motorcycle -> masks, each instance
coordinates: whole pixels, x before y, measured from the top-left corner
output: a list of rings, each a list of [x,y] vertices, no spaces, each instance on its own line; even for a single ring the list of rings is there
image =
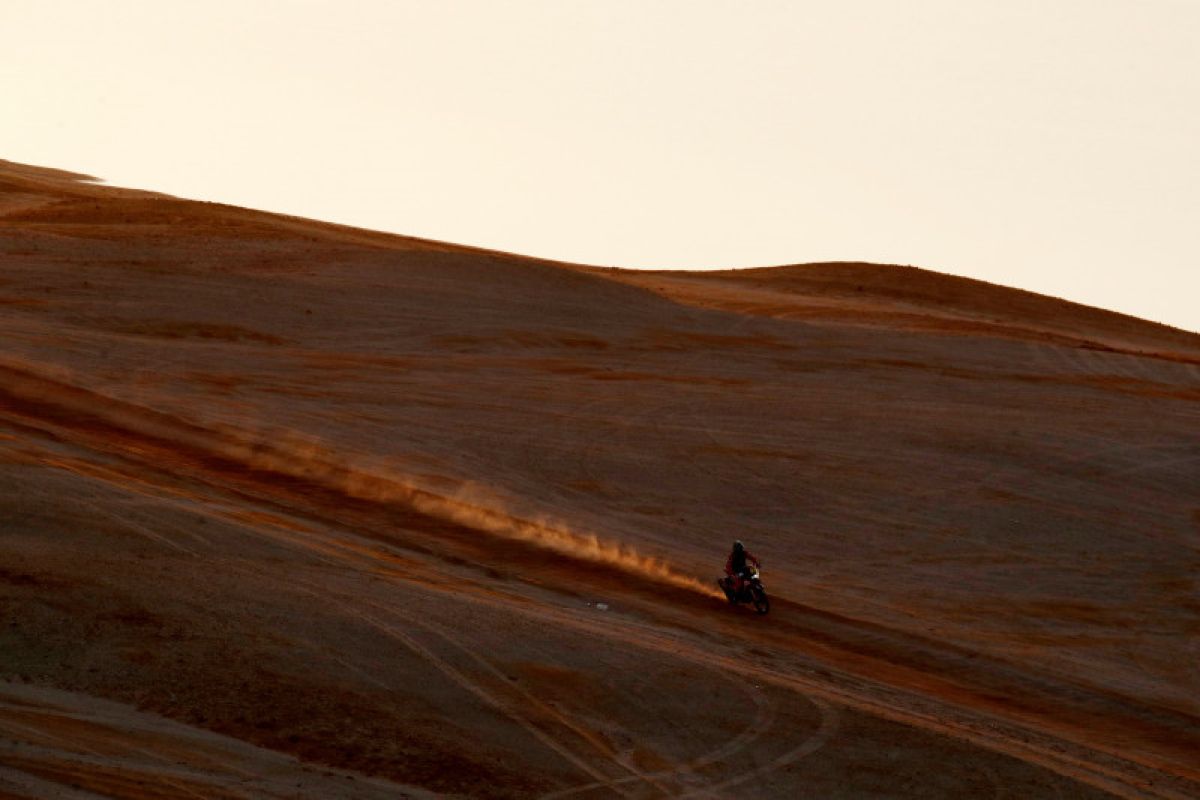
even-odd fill
[[[770,606],[769,599],[761,580],[758,569],[752,566],[748,566],[742,574],[742,584],[738,591],[736,578],[728,576],[721,578],[717,582],[731,605],[746,603],[753,605],[756,612],[761,615],[768,614]]]

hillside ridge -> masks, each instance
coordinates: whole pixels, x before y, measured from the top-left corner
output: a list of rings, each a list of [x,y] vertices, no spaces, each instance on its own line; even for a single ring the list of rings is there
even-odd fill
[[[662,281],[726,284],[825,301],[872,301],[877,307],[892,307],[894,323],[906,312],[930,313],[943,319],[948,312],[963,320],[992,315],[980,323],[999,333],[1006,322],[1026,327],[1035,321],[1044,332],[1072,337],[1071,322],[1083,327],[1074,333],[1079,343],[1143,353],[1157,349],[1200,358],[1200,334],[1113,311],[995,283],[907,265],[867,262],[815,262],[735,269],[689,270],[638,270],[577,264],[558,260],[374,230],[219,203],[182,199],[149,191],[98,184],[92,176],[51,168],[20,164],[0,159],[0,193],[43,195],[42,203],[27,197],[22,204],[0,202],[0,226],[47,225],[84,235],[101,235],[105,227],[136,218],[139,225],[154,224],[209,234],[227,232],[230,226],[288,235],[314,236],[361,245],[474,254],[522,263],[553,266],[646,287]],[[663,293],[681,302],[694,302],[691,292]],[[832,316],[854,319],[855,311],[842,308]],[[87,204],[107,200],[105,209]]]

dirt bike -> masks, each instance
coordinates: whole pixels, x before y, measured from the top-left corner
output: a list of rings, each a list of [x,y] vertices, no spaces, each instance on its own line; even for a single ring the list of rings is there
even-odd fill
[[[758,569],[748,565],[741,575],[742,583],[740,590],[735,592],[737,582],[734,577],[727,576],[718,580],[718,584],[723,591],[730,604],[748,603],[752,604],[758,614],[763,615],[768,613],[770,606],[769,599],[760,578]]]

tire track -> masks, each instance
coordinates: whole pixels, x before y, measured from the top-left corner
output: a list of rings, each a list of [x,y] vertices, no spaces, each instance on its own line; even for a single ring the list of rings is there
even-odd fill
[[[840,722],[840,712],[829,703],[823,700],[808,697],[820,714],[821,720],[817,730],[796,747],[765,765],[709,787],[710,791],[723,791],[750,781],[794,763],[818,751],[837,733]],[[689,792],[676,796],[681,799],[701,796],[696,792]]]
[[[768,703],[756,693],[743,689],[752,699],[756,706],[754,718],[738,735],[718,748],[683,764],[681,769],[656,771],[647,775],[659,778],[673,778],[683,783],[688,777],[692,781],[705,781],[697,772],[701,770],[724,761],[745,750],[765,735],[774,722],[776,714],[774,705]],[[540,800],[558,800],[604,787],[598,783],[591,783],[549,793],[541,796]],[[708,796],[716,796],[712,787],[688,787],[687,791],[699,791]],[[619,779],[619,782],[630,782],[638,779],[632,776]],[[740,687],[740,683],[732,682]]]
[[[359,600],[378,612],[402,619],[407,624],[431,633],[447,643],[474,662],[498,685],[518,695],[522,702],[509,706],[509,716],[521,716],[519,709],[530,707],[536,708],[540,714],[573,733],[603,758],[631,774],[627,778],[603,781],[604,785],[610,788],[625,782],[642,781],[669,795],[671,791],[660,784],[653,773],[645,773],[621,757],[599,736],[579,724],[523,687],[514,683],[474,648],[464,644],[443,626],[405,614],[393,608],[383,606],[371,601]]]
[[[308,588],[308,592],[318,599],[335,604],[347,613],[401,643],[411,651],[429,663],[453,682],[497,711],[511,719],[544,745],[587,775],[611,788],[613,792],[627,798],[633,797],[620,786],[613,783],[611,776],[604,774],[529,719],[498,696],[495,690],[484,687],[410,635],[387,623],[328,595]]]
[[[600,755],[631,774],[626,777],[607,781],[605,785],[609,788],[632,782],[643,782],[669,796],[673,793],[659,781],[656,774],[643,772],[620,755],[599,736],[576,722],[519,685],[510,684],[511,688],[527,703],[538,709],[541,713],[572,732]],[[434,633],[470,658],[497,681],[507,683],[507,677],[479,654],[477,650],[466,645],[448,633],[444,627],[404,616],[404,620]],[[667,774],[684,770],[680,768]]]
[[[77,497],[74,502],[82,504],[90,508],[99,515],[107,517],[135,533],[149,540],[186,554],[194,558],[203,558],[199,552],[171,538],[158,533],[135,521],[128,516],[120,516],[95,501],[87,498]]]

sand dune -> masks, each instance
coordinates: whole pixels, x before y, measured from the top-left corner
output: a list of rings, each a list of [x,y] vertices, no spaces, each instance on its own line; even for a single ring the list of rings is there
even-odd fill
[[[907,267],[836,263],[713,273],[643,273],[569,265],[99,185],[73,174],[0,161],[0,792],[16,797],[404,797],[434,793],[484,797],[718,797],[748,788],[761,797],[1186,797],[1200,795],[1200,550],[1200,336],[1064,301]],[[734,536],[762,557],[775,606],[765,619],[727,607],[711,589]]]

